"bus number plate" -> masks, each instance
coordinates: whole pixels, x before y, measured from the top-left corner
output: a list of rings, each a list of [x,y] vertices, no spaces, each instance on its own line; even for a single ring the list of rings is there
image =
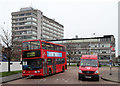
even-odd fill
[[[29,75],[31,77],[35,75]]]

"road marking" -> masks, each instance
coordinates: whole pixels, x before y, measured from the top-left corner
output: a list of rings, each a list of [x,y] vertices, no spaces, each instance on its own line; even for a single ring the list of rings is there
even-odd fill
[[[67,82],[69,81],[64,81]]]
[[[46,81],[46,79],[43,79],[43,81]]]

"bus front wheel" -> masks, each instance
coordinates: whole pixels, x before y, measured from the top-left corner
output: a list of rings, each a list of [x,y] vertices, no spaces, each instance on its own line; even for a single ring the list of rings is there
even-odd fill
[[[63,73],[65,70],[63,65],[62,70]]]

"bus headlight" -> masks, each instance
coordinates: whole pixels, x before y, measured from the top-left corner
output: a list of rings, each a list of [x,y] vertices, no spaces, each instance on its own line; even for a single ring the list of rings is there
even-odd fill
[[[95,74],[99,74],[99,71],[97,70],[96,69]]]
[[[79,69],[79,73],[82,73],[81,69],[80,71]]]
[[[40,71],[36,71],[39,73],[40,73]]]
[[[37,71],[34,72],[37,73]]]

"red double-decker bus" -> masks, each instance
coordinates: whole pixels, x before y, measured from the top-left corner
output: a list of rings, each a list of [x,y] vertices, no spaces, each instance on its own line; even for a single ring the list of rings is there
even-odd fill
[[[22,61],[23,65],[22,76],[43,76],[50,75],[60,72],[64,72],[67,68],[67,60],[66,55],[65,46],[49,42],[41,40],[26,40],[28,41],[23,41],[22,56]]]

